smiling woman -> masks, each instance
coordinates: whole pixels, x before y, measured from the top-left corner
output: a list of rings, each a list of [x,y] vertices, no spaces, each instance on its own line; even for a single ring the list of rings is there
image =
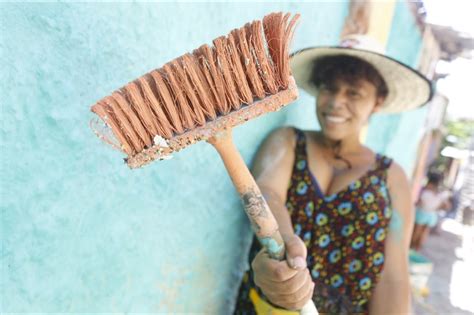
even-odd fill
[[[279,224],[287,249],[287,262],[274,263],[255,241],[248,258],[252,266],[241,285],[236,314],[260,314],[262,310],[272,310],[273,314],[290,314],[280,308],[298,310],[312,296],[320,313],[337,314],[359,313],[364,314],[409,313],[408,251],[410,234],[413,223],[409,184],[400,166],[389,158],[374,152],[360,142],[360,132],[372,113],[379,111],[399,111],[421,105],[430,98],[430,87],[427,80],[410,68],[378,53],[370,51],[361,45],[354,47],[358,42],[353,38],[343,44],[351,43],[351,47],[309,48],[293,54],[292,69],[298,85],[317,97],[316,115],[321,127],[319,131],[282,128],[275,131],[264,141],[254,161],[253,173]],[[390,225],[395,208],[400,215],[402,226]],[[280,156],[278,163],[268,163],[272,156]],[[406,76],[399,78],[393,73],[405,72]],[[403,92],[409,84],[413,87],[411,91]]]

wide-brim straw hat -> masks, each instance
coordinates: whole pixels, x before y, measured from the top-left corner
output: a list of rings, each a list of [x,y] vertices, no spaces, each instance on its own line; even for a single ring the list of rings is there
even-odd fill
[[[419,72],[404,64],[392,58],[385,55],[383,47],[373,39],[365,35],[351,35],[344,38],[339,46],[327,47],[311,47],[299,50],[293,53],[290,60],[292,72],[298,86],[310,94],[316,96],[317,90],[311,79],[312,70],[317,71],[317,69],[313,69],[315,61],[320,58],[330,56],[343,55],[356,57],[369,63],[377,70],[384,80],[388,89],[388,93],[386,98],[379,111],[383,113],[396,113],[412,109],[425,104],[431,99],[433,92],[431,84],[429,80]]]

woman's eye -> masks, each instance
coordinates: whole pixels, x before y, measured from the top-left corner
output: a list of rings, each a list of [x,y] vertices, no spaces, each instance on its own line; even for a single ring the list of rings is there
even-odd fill
[[[357,98],[361,97],[361,94],[359,92],[355,91],[349,91],[348,93],[350,97]]]

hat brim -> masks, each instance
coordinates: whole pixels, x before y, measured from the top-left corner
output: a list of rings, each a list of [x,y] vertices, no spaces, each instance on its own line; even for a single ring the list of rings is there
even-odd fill
[[[385,113],[396,113],[412,109],[425,104],[431,99],[433,92],[431,84],[429,80],[419,72],[400,62],[387,56],[366,50],[343,47],[313,47],[307,48],[294,52],[291,56],[290,62],[292,73],[298,86],[310,94],[316,96],[317,90],[310,78],[312,73],[315,61],[320,58],[328,56],[345,55],[359,58],[371,64],[380,74],[386,83],[388,90],[388,94],[379,111]]]

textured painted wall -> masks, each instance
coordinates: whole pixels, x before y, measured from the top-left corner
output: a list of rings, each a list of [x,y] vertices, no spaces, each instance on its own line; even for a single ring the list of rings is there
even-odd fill
[[[1,110],[1,245],[0,312],[200,312],[226,314],[236,291],[243,269],[250,231],[230,182],[215,152],[207,143],[197,144],[175,155],[174,159],[157,163],[140,170],[131,171],[122,163],[121,154],[103,145],[88,129],[89,107],[93,102],[136,77],[245,23],[276,10],[300,12],[303,16],[293,47],[321,44],[336,44],[347,12],[347,1],[298,4],[294,3],[184,4],[0,4]],[[259,143],[270,130],[284,123],[297,123],[304,128],[314,123],[313,101],[302,95],[302,101],[280,112],[250,122],[235,131],[236,142],[249,163]]]
[[[373,149],[378,152],[384,153],[393,158],[403,167],[408,176],[411,176],[416,161],[416,157],[419,142],[422,136],[425,119],[427,111],[425,106],[424,107],[400,114],[376,114],[371,117],[366,143]],[[392,26],[387,45],[386,52],[389,56],[393,57],[406,64],[416,68],[418,64],[418,61],[422,46],[422,35],[415,23],[415,19],[410,9],[407,1],[399,1],[396,5]]]

